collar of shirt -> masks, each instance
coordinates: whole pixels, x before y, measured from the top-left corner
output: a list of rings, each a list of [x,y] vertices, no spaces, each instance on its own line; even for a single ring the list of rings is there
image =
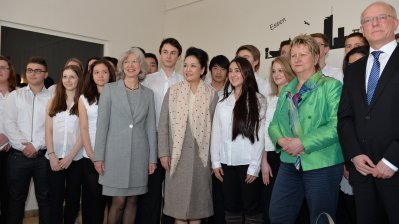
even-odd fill
[[[49,92],[47,88],[46,88],[44,85],[42,89],[38,94],[48,93]],[[29,91],[33,93],[31,94],[34,94],[30,87],[30,85],[28,85],[22,88],[26,91]]]
[[[379,49],[374,49],[370,47],[370,53],[368,57],[366,69],[366,77],[365,84],[366,90],[367,92],[368,82],[368,81],[373,63],[374,62],[374,58],[371,53],[372,52],[378,50],[383,51],[384,53],[380,55],[379,59],[380,63],[380,71],[379,75],[381,76],[382,73],[389,59],[393,52],[396,48],[398,44],[395,39]]]

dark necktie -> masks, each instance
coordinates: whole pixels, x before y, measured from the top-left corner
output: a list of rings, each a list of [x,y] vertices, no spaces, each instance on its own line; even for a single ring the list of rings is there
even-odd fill
[[[381,53],[384,53],[381,51],[375,51],[370,53],[374,56],[374,61],[373,63],[368,81],[367,90],[367,101],[368,105],[370,105],[375,89],[378,83],[380,71],[380,66],[379,57]]]

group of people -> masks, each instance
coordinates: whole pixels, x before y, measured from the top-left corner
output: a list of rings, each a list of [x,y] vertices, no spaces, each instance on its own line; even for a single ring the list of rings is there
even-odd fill
[[[394,33],[399,23],[395,9],[387,3],[375,2],[366,7],[361,16],[361,33],[353,33],[346,38],[343,68],[335,68],[326,64],[330,42],[324,34],[298,35],[289,42],[281,42],[281,55],[272,61],[269,78],[265,80],[258,73],[260,65],[260,51],[253,45],[240,46],[231,62],[225,55],[214,56],[210,61],[207,52],[192,46],[185,51],[182,76],[176,70],[176,64],[183,53],[180,43],[175,38],[165,38],[159,46],[160,71],[156,56],[137,47],[133,47],[124,52],[118,62],[109,58],[97,58],[89,60],[86,70],[78,59],[68,60],[60,73],[59,82],[48,89],[43,84],[48,75],[46,61],[39,57],[29,58],[25,69],[28,86],[17,89],[15,71],[9,58],[0,56],[0,101],[1,217],[6,224],[22,223],[30,182],[33,177],[38,205],[40,223],[75,223],[81,205],[83,223],[103,223],[106,206],[108,201],[107,223],[231,223],[328,223],[327,215],[338,223],[399,223],[399,175],[398,120],[399,49]]]

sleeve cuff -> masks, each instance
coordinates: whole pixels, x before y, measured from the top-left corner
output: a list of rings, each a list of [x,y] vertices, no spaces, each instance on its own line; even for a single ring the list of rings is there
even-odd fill
[[[249,165],[251,166],[248,167],[247,174],[250,175],[258,177],[259,171],[260,171],[260,167],[258,166],[257,168],[253,166]]]
[[[215,162],[213,163],[212,164],[212,168],[215,169],[216,168],[220,168],[221,167],[221,163],[219,162]]]
[[[396,172],[398,171],[398,167],[394,166],[394,165],[384,158],[382,158],[382,162],[390,168]]]

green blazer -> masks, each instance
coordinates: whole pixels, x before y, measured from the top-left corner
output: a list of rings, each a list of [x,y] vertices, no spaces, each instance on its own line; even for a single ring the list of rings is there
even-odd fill
[[[301,163],[303,171],[318,169],[338,164],[344,161],[343,156],[339,142],[337,131],[337,112],[342,88],[342,84],[338,80],[325,76],[319,71],[311,77],[312,81],[319,83],[317,87],[303,94],[299,103],[298,109],[299,113],[299,118],[303,133],[299,138],[304,146],[304,154],[301,155]],[[296,87],[298,83],[298,79],[296,78],[281,90],[275,113],[272,121],[269,127],[269,134],[273,143],[277,146],[276,151],[281,153],[281,161],[287,163],[295,163],[296,157],[287,154],[277,143],[278,139],[284,137],[295,137],[291,129],[289,122],[289,101],[286,93],[297,94]]]

